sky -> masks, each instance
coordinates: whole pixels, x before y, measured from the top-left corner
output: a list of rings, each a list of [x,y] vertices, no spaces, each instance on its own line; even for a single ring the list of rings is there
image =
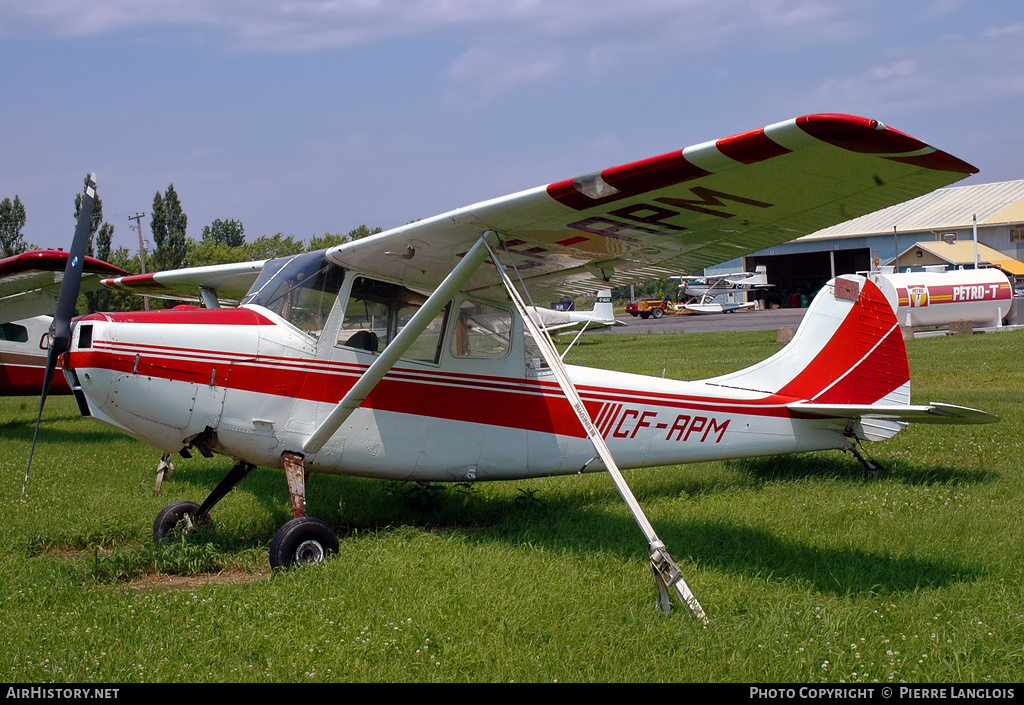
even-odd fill
[[[194,239],[215,219],[242,221],[247,239],[280,233],[300,239],[367,226],[387,229],[463,206],[813,113],[839,111],[877,119],[974,164],[981,171],[961,185],[1024,179],[1024,8],[1004,0],[345,0],[0,0],[0,76],[5,99],[0,114],[0,198],[19,196],[26,207],[25,241],[44,247],[68,247],[74,230],[74,198],[88,172],[96,172],[105,220],[115,226],[114,245],[139,249],[132,216],[150,213],[154,195],[174,184]],[[142,230],[150,249],[149,217],[142,218]]]

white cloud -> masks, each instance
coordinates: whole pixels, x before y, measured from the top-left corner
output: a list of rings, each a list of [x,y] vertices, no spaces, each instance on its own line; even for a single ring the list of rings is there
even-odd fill
[[[451,102],[474,105],[486,102],[514,87],[549,79],[562,71],[563,59],[555,52],[543,50],[536,53],[518,52],[501,52],[492,48],[476,46],[470,49],[457,58],[448,68],[445,78],[450,86],[445,97]]]
[[[776,0],[752,3],[741,0],[720,0],[714,4],[697,0],[565,0],[545,2],[541,0],[289,0],[98,0],[70,3],[65,0],[5,0],[0,9],[0,33],[26,29],[59,35],[96,34],[132,28],[187,27],[222,31],[230,43],[254,50],[294,51],[348,46],[383,38],[436,32],[459,27],[472,27],[485,32],[509,27],[532,37],[563,37],[632,35],[652,41],[698,42],[748,25],[807,30],[810,36],[817,36],[840,24],[858,3],[834,3],[823,0]]]

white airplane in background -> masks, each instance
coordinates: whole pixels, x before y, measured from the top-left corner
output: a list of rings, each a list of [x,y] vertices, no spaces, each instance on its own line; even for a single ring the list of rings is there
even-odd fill
[[[699,314],[713,314],[730,313],[741,310],[756,308],[755,302],[714,302],[714,298],[720,295],[766,288],[773,286],[767,282],[766,265],[758,265],[754,273],[743,272],[714,275],[671,277],[681,280],[680,289],[692,299],[683,306],[688,312]]]
[[[975,167],[872,119],[817,114],[498,198],[331,248],[263,262],[240,306],[93,314],[73,321],[65,301],[76,296],[76,272],[69,270],[58,305],[48,369],[64,354],[64,371],[84,413],[167,452],[218,454],[235,460],[222,482],[201,503],[177,501],[161,510],[152,527],[155,540],[209,521],[212,507],[256,466],[284,468],[293,514],[271,541],[270,562],[274,569],[317,562],[340,547],[331,525],[306,515],[305,474],[315,472],[426,482],[509,480],[601,470],[609,473],[644,535],[663,610],[669,611],[672,592],[701,620],[705,613],[627,485],[620,469],[826,449],[846,449],[877,470],[857,449],[860,441],[887,439],[910,422],[985,423],[997,420],[986,412],[938,403],[911,405],[909,371],[899,323],[876,285],[860,276],[837,277],[818,293],[792,343],[761,364],[707,381],[687,382],[562,364],[548,335],[533,319],[520,288],[545,301],[696,270],[937,189],[976,172]],[[188,272],[117,279],[118,288],[168,286]],[[82,215],[72,252],[76,252],[89,215]]]
[[[605,289],[598,292],[594,308],[590,311],[566,311],[532,306],[528,307],[531,318],[549,333],[557,336],[572,332],[583,332],[587,330],[597,330],[626,324],[615,319],[611,297],[611,289]]]
[[[64,270],[68,260],[68,253],[61,250],[29,251],[0,260],[0,396],[37,396],[42,388],[47,359],[48,335]],[[81,292],[99,289],[101,277],[127,273],[117,267],[86,256]],[[71,390],[61,374],[54,378],[50,394],[69,394]]]
[[[682,280],[680,286],[685,295],[702,300],[707,297],[711,297],[730,293],[741,292],[772,287],[767,281],[766,265],[758,265],[755,272],[743,272],[714,275],[688,276],[676,276],[671,278]]]

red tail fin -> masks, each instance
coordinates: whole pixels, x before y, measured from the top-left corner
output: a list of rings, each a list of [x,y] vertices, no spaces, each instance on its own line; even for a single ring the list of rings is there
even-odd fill
[[[779,353],[759,364],[736,373],[715,379],[715,383],[774,393],[795,399],[834,404],[909,404],[909,369],[902,334],[892,308],[876,285],[863,277],[848,275],[833,279],[817,294],[792,341]]]

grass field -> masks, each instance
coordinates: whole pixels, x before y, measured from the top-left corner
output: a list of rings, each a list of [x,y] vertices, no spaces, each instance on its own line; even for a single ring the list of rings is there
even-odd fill
[[[0,400],[3,449],[0,480],[0,677],[10,682],[278,682],[371,681],[520,682],[1019,682],[1024,676],[1024,425],[1022,419],[1024,332],[918,339],[908,343],[914,401],[943,401],[985,409],[1002,417],[996,426],[914,426],[867,450],[893,473],[887,479],[868,479],[852,455],[836,452],[625,471],[626,479],[710,617],[706,627],[679,607],[667,616],[658,611],[642,535],[606,474],[593,474],[509,483],[423,486],[314,475],[308,485],[309,513],[330,522],[339,532],[340,554],[316,568],[271,575],[265,551],[274,532],[291,515],[281,472],[255,471],[214,510],[215,529],[171,546],[154,547],[150,527],[161,506],[177,498],[201,501],[229,467],[227,458],[180,460],[158,498],[152,491],[158,452],[79,414],[68,396],[49,399],[27,495],[20,494],[37,399]],[[571,352],[566,361],[671,377],[698,379],[749,365],[779,349],[774,332],[755,333],[591,336]]]

